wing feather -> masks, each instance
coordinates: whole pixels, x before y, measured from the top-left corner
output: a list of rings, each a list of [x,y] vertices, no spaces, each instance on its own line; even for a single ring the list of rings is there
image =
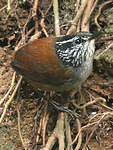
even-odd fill
[[[47,84],[55,85],[59,85],[64,84],[64,82],[70,78],[72,71],[72,69],[68,67],[69,68],[64,67],[63,65],[58,58],[56,54],[54,46],[56,41],[56,37],[48,37],[50,38],[45,38],[36,40],[28,44],[22,48],[18,50],[15,54],[14,59],[12,62],[12,65],[15,70],[29,80],[36,82]]]

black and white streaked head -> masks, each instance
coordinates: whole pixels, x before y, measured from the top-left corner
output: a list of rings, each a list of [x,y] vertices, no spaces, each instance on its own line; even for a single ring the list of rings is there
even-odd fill
[[[59,59],[60,59],[64,66],[76,68],[81,66],[84,62],[92,60],[90,61],[92,61],[95,49],[95,46],[94,41],[95,35],[91,34],[93,33],[85,32],[82,32],[78,33],[74,35],[69,35],[62,37],[61,38],[61,39],[56,41],[56,46],[55,44],[56,52],[57,54]]]

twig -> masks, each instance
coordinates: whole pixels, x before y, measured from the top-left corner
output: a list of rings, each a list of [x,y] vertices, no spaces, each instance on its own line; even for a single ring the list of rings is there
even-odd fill
[[[12,0],[8,0],[8,4],[7,4],[3,7],[0,9],[0,11],[2,11],[7,8],[8,12],[11,8],[11,5],[15,0],[10,1]]]
[[[68,31],[67,34],[68,35],[76,31],[76,27],[79,20],[82,15],[85,8],[88,2],[88,0],[82,0],[82,3],[75,17],[72,22],[72,25]]]
[[[9,6],[8,5],[7,3],[7,5],[6,5],[0,9],[0,11],[2,11],[7,8],[8,10],[9,8],[8,9]],[[10,1],[8,0],[9,1],[7,2],[11,4],[8,4],[11,5],[15,0],[11,0],[13,1],[10,0],[11,1],[9,2]]]
[[[102,4],[99,8],[97,15],[95,17],[95,23],[100,30],[101,28],[98,22],[98,18],[100,15],[102,8],[106,5],[113,2],[113,0],[109,0],[111,1],[106,1],[103,3]]]
[[[89,107],[88,106],[101,101],[105,103],[106,101],[104,98],[100,97],[98,98],[97,98],[94,100],[85,104],[82,106],[77,105],[73,100],[72,103],[72,104],[79,109],[84,109],[85,107]]]
[[[8,91],[5,95],[0,101],[0,106],[8,96],[13,88],[14,86],[15,79],[16,75],[16,72],[14,72],[13,75],[11,85]]]
[[[8,5],[7,10],[10,11],[11,7],[11,0],[8,0]]]
[[[98,118],[100,117],[98,116],[102,116],[102,113],[98,113],[96,114],[90,118],[89,117],[89,122],[90,122],[95,119],[96,120],[95,118],[99,117]]]
[[[25,39],[27,39],[28,35],[32,33],[34,29],[34,27],[30,29],[25,36],[25,38],[22,37],[21,39],[15,47],[15,51],[16,51],[24,45],[25,45]],[[33,38],[29,39],[32,41],[31,39]]]
[[[12,94],[10,98],[6,103],[2,114],[0,118],[0,123],[1,123],[6,113],[7,109],[9,105],[13,99],[15,95],[20,84],[22,79],[22,78],[21,76]]]
[[[102,116],[100,120],[99,121],[103,119],[106,115],[111,116],[113,116],[113,111],[108,111],[110,112],[106,112],[97,114],[88,120],[91,121],[98,116]]]
[[[113,111],[113,109],[110,107],[109,107],[106,105],[102,103],[100,103],[101,106],[109,110],[109,111]]]
[[[55,32],[56,36],[60,36],[60,32],[59,21],[59,15],[58,4],[58,0],[53,0],[53,6],[54,14],[55,28]]]
[[[44,18],[42,18],[40,24],[42,28],[42,30],[46,36],[47,38],[49,36],[45,28]]]
[[[46,16],[53,4],[53,0],[51,0],[51,2],[48,8],[45,13],[45,17]]]
[[[80,133],[86,128],[87,128],[96,124],[97,126],[98,122],[99,121],[95,121],[97,122],[89,123],[81,128],[79,132],[77,134],[75,138],[72,143],[73,145],[77,140],[78,138]]]
[[[37,32],[30,38],[29,42],[33,41],[39,38],[39,37],[41,33],[42,32]]]
[[[104,51],[103,49],[103,53],[102,51],[99,55],[95,56],[94,57],[95,60],[99,60],[102,55],[106,52],[112,47],[113,47],[113,42],[109,45],[108,46]]]
[[[31,138],[32,141],[29,143],[33,143],[33,141],[35,141],[35,143],[38,143],[41,136],[42,124],[43,118],[41,117],[40,116],[40,121],[38,125],[37,120],[39,120],[39,116],[42,114],[40,113],[39,112],[40,108],[41,110],[41,104],[36,111],[36,114],[34,118],[33,132],[33,134]],[[31,149],[32,149],[33,144],[28,148]],[[36,137],[36,138],[35,139],[35,137]],[[34,139],[34,140],[33,140],[33,139]]]
[[[20,110],[19,112],[20,108],[20,104],[18,103],[17,107],[17,111],[18,121],[17,119],[18,123],[18,130],[20,138],[20,139],[25,150],[27,150],[27,148],[24,143],[21,132],[21,124],[20,126],[21,122],[20,115]],[[17,92],[17,95],[16,100],[19,101],[20,93],[20,85]]]
[[[18,130],[21,141],[23,146],[25,150],[27,150],[27,149],[24,143],[21,132],[20,121],[20,116],[19,107],[17,107],[17,111],[18,119]]]
[[[86,21],[83,23],[86,25],[90,18],[92,13],[94,10],[98,2],[98,0],[95,0],[95,1],[90,12],[89,11],[89,15],[87,12],[87,16],[88,14]]]
[[[113,40],[113,36],[112,35],[110,36],[104,37],[97,41],[95,42],[98,43],[102,43],[106,41],[107,39],[107,41],[112,40]]]
[[[43,119],[41,118],[38,130],[36,139],[36,143],[38,143],[39,139],[40,136],[39,136],[41,132]]]
[[[105,116],[111,117],[112,116],[113,118],[113,112],[111,111],[112,112],[107,112],[103,113],[101,118],[99,120],[92,123],[88,123],[87,125],[83,126],[77,134],[75,138],[72,143],[72,144],[75,143],[79,136],[79,135],[81,132],[82,131],[86,128],[90,128],[88,127],[95,125],[97,126],[100,122],[101,121],[103,120]]]
[[[47,112],[47,107],[46,108],[42,122],[42,134],[43,142],[43,146],[45,146],[45,141],[46,131],[47,123],[49,118],[49,114]],[[49,105],[45,105],[47,106]]]
[[[35,33],[36,35],[32,36],[34,37],[35,36],[36,37],[37,33],[39,32],[38,29],[37,14],[38,3],[39,1],[38,0],[34,0],[34,2],[32,14],[33,19],[35,22]]]
[[[32,17],[35,17],[37,14],[38,0],[34,0],[34,2],[32,12]]]
[[[40,24],[42,28],[43,33],[46,35],[47,38],[49,36],[45,28],[46,28],[44,21],[44,16],[45,18],[44,14],[40,9],[40,8],[37,9],[40,11],[42,18],[40,22]]]
[[[9,6],[7,5],[6,5],[0,9],[0,12]]]
[[[26,34],[26,27],[27,27],[27,25],[32,17],[31,15],[31,11],[30,11],[29,15],[24,25],[23,30],[21,33],[22,34],[22,39],[21,39],[21,42],[22,44],[25,44],[25,41],[27,38],[28,37],[28,33],[29,31],[28,31],[27,34]],[[26,35],[25,35],[26,34]]]
[[[87,18],[89,13],[90,13],[93,6],[94,0],[91,0],[87,2],[87,5],[85,9],[82,17],[81,26],[81,31],[85,32],[83,31],[88,32],[89,32],[89,20]],[[86,25],[86,20],[88,20],[87,23]]]
[[[76,3],[75,13],[76,12],[78,12],[80,4],[80,0],[77,0]]]
[[[86,150],[86,146],[87,146],[90,140],[97,128],[94,128],[92,132],[90,134],[82,150]]]

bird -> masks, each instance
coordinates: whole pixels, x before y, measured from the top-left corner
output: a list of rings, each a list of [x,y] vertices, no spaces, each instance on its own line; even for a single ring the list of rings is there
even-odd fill
[[[11,65],[14,70],[25,78],[34,88],[38,88],[47,91],[54,91],[64,93],[62,92],[68,93],[72,91],[84,82],[89,76],[92,71],[93,63],[93,58],[95,50],[95,39],[98,35],[88,32],[80,32],[70,35],[66,35],[58,37],[52,36],[44,38],[37,39],[28,43],[19,49],[15,52],[12,60]]]

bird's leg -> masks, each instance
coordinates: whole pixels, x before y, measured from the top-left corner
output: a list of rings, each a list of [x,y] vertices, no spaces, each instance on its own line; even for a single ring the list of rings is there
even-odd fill
[[[61,105],[57,103],[52,101],[51,103],[49,100],[49,102],[53,107],[54,105],[54,108],[58,111],[65,112],[69,114],[73,119],[80,117],[79,116],[77,113],[75,113],[69,109],[64,106],[61,106]]]
[[[82,105],[86,102],[85,101],[84,97],[82,93],[82,89],[80,85],[79,87],[79,91],[80,97],[79,105],[83,104]],[[83,110],[83,115],[86,116],[87,114],[86,107],[84,107]]]
[[[66,107],[68,105],[69,99],[69,92],[67,95],[67,92],[64,92],[62,95],[62,97],[59,103],[55,101],[51,100],[54,98],[52,97],[51,99],[49,95],[49,97],[47,96],[48,97],[47,100],[57,111],[66,112],[67,113],[74,119],[80,116],[76,113],[72,111]],[[47,94],[48,96],[48,93]]]
[[[78,91],[80,96],[79,104],[82,104],[83,102],[83,98],[84,100],[82,93],[82,89],[80,84],[79,89]]]
[[[81,85],[78,86],[79,100],[77,105],[79,105],[79,107],[85,103],[85,101],[82,90]],[[77,91],[75,88],[73,91],[72,90],[70,95],[73,102],[75,103],[75,102],[74,98],[73,98],[75,94]],[[87,115],[86,108],[85,106],[83,109],[83,115]]]
[[[73,99],[76,93],[77,93],[77,89],[76,88],[74,89],[71,91],[70,92],[70,96],[69,94],[70,99]]]
[[[74,97],[74,96],[78,91],[80,96],[79,100],[79,104],[82,104],[83,102],[83,98],[84,100],[82,93],[81,85],[79,85],[78,88],[73,89],[70,93],[70,97],[73,101]]]

